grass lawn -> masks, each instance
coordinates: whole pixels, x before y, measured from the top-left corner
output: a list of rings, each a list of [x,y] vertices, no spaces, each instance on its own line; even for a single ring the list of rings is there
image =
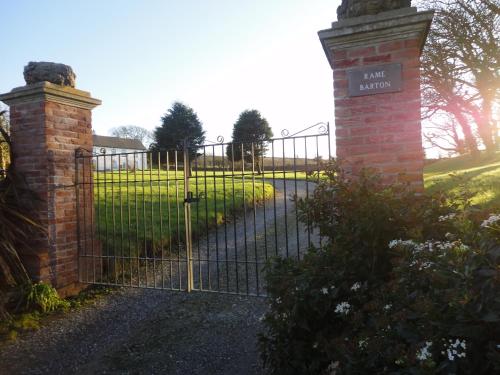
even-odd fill
[[[95,218],[98,236],[110,253],[132,249],[146,250],[183,241],[184,235],[184,184],[182,171],[174,172],[154,169],[134,172],[94,172]],[[240,171],[235,171],[234,178],[222,171],[194,171],[190,181],[190,190],[196,195],[204,196],[199,203],[191,205],[192,229],[194,236],[201,234],[221,223],[224,219],[231,220],[233,212],[239,213],[245,204],[249,208],[253,207],[254,197],[257,204],[263,200],[271,198],[273,194],[273,188],[270,182],[273,178],[317,181],[319,175],[302,172],[285,171],[265,172],[260,175],[251,175],[251,171],[246,171],[243,177]],[[467,189],[478,193],[473,199],[473,203],[492,211],[500,209],[500,152],[490,156],[483,155],[477,159],[465,156],[441,160],[425,167],[425,186],[428,191],[458,192],[465,182]]]
[[[103,245],[104,254],[133,254],[137,251],[145,253],[164,247],[170,249],[172,245],[184,241],[184,180],[182,171],[177,172],[138,170],[134,172],[94,172],[94,193],[95,205],[94,218],[87,213],[85,221],[95,221],[97,234]],[[271,184],[258,177],[247,176],[223,177],[222,172],[209,172],[206,176],[194,173],[190,180],[189,189],[195,196],[202,195],[199,202],[191,205],[192,231],[195,237],[223,222],[225,216],[229,221],[233,214],[243,210],[245,204],[248,208],[272,197],[274,190]]]
[[[298,180],[314,182],[318,181],[318,173],[319,172],[315,171],[311,173],[301,172],[285,171],[287,172],[279,171],[275,171],[273,176],[272,172],[263,171],[265,172],[260,175],[256,175],[256,178],[265,178],[271,180],[274,178],[277,179]],[[320,171],[320,179],[325,178],[324,174]]]
[[[467,189],[478,193],[473,199],[473,203],[493,212],[500,209],[500,151],[495,154],[488,156],[483,154],[477,159],[473,159],[468,155],[439,161],[427,166],[424,173],[425,183],[425,187],[430,191],[458,192],[462,183],[466,184]]]

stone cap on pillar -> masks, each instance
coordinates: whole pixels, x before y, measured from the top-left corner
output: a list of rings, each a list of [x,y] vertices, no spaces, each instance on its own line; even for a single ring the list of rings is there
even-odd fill
[[[22,103],[42,101],[48,101],[73,106],[79,108],[87,109],[91,110],[102,103],[99,99],[92,98],[89,92],[84,91],[67,86],[58,85],[45,81],[36,83],[12,89],[10,92],[0,95],[0,101],[2,101],[9,106]]]
[[[376,15],[369,15],[345,19],[337,22],[333,22],[330,29],[322,30],[318,32],[319,37],[326,55],[332,66],[333,60],[332,51],[347,48],[358,47],[386,41],[393,41],[407,39],[421,39],[420,51],[423,48],[434,14],[433,10],[419,12],[415,6],[410,8],[404,8],[392,11],[383,12]]]

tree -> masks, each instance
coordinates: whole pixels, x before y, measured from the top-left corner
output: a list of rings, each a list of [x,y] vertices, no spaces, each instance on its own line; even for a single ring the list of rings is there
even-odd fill
[[[205,142],[205,132],[202,127],[202,124],[194,110],[188,106],[180,102],[174,102],[172,106],[161,119],[162,125],[155,129],[153,135],[153,142],[149,148],[154,151],[168,151],[170,162],[173,162],[175,150],[182,152],[184,148],[184,141],[187,141],[190,163],[197,157],[197,149]],[[182,153],[177,155],[182,157]]]
[[[266,119],[262,116],[257,109],[243,111],[236,122],[233,126],[232,143],[228,145],[226,152],[228,157],[232,160],[239,161],[243,159],[247,162],[254,162],[260,175],[261,171],[262,173],[260,159],[265,153],[267,149],[265,142],[269,140],[273,137],[273,133]]]
[[[132,125],[123,126],[115,127],[110,130],[110,135],[117,137],[129,139],[135,139],[140,141],[147,147],[151,143],[152,139],[152,133],[147,129],[143,128],[139,126]]]
[[[423,134],[426,144],[430,146],[429,148],[436,148],[445,152],[450,156],[467,154],[467,148],[458,124],[452,116],[446,116],[436,121],[437,122],[431,121],[430,125],[426,126],[426,132]]]
[[[437,10],[436,15],[424,52],[422,63],[422,73],[424,112],[424,118],[434,118],[444,113],[451,115],[459,125],[468,151],[474,154],[478,152],[478,144],[482,143],[489,152],[494,152],[497,139],[497,131],[493,115],[495,104],[500,98],[500,8],[498,0],[420,0],[421,5]]]

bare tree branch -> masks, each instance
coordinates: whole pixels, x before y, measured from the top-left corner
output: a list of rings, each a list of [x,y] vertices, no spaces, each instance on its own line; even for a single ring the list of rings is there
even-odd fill
[[[422,58],[422,89],[424,119],[432,119],[444,111],[450,113],[458,122],[463,132],[469,152],[476,152],[480,142],[490,151],[495,149],[496,126],[492,115],[500,97],[500,8],[498,0],[419,0],[419,6],[436,9],[436,15]]]
[[[110,130],[110,135],[117,137],[129,139],[136,139],[141,141],[147,148],[152,141],[152,133],[148,130],[139,126],[132,125],[123,126],[115,127]]]

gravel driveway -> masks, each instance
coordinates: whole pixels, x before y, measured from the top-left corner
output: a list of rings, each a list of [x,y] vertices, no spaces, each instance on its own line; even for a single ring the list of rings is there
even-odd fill
[[[311,229],[307,231],[307,226],[299,221],[292,196],[303,198],[313,193],[316,184],[312,182],[276,179],[265,181],[275,187],[275,195],[254,210],[248,206],[245,215],[238,216],[235,221],[230,216],[228,224],[222,225],[205,236],[193,242],[193,253],[194,285],[195,289],[214,291],[223,291],[241,294],[262,295],[266,293],[264,282],[264,267],[268,259],[274,256],[291,257],[295,258],[304,256],[310,244],[320,244],[319,237],[317,231]],[[181,279],[186,279],[185,268],[181,268]]]
[[[261,329],[259,318],[265,313],[267,305],[265,298],[235,296],[210,293],[192,293],[137,289],[122,289],[96,302],[95,306],[85,307],[77,311],[51,318],[42,328],[8,345],[0,346],[0,374],[178,374],[251,375],[262,374],[256,343],[256,333]]]
[[[191,293],[144,289],[123,288],[114,293],[96,301],[95,305],[84,307],[74,312],[54,316],[47,320],[41,329],[25,335],[13,343],[0,344],[0,374],[162,374],[245,375],[263,374],[257,347],[257,334],[262,328],[259,319],[267,310],[267,300],[262,297],[246,297],[214,293],[195,292]],[[283,230],[287,233],[288,248],[293,256],[305,243],[303,228],[295,222],[295,211],[289,206],[285,212],[286,198],[282,191],[283,181],[276,180],[277,206],[258,207],[255,216],[253,211],[247,213],[247,230],[251,235],[244,247],[242,233],[228,239],[229,248],[256,249],[253,261],[264,257],[262,241],[266,244],[266,250],[283,253],[285,240]],[[297,187],[298,195],[304,195],[305,191],[315,187],[299,181]],[[205,250],[201,244],[200,253],[206,258],[213,260],[213,254],[205,256]],[[267,217],[265,221],[260,219],[254,222],[253,217]],[[204,278],[203,271],[195,282]],[[223,228],[219,228],[219,240],[222,235]],[[215,270],[210,265],[202,268]],[[285,194],[295,193],[295,184],[293,190]],[[240,224],[237,231],[244,231]]]

